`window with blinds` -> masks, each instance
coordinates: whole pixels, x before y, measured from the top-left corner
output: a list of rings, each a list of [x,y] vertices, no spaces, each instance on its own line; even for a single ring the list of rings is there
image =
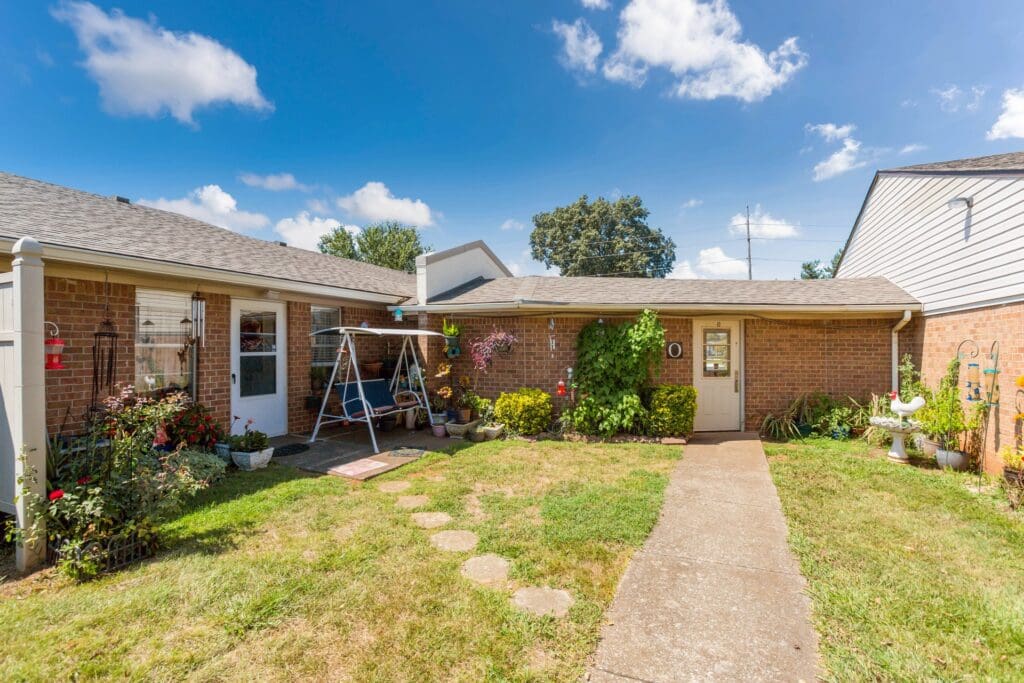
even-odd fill
[[[317,367],[327,367],[332,366],[335,360],[340,339],[340,335],[332,334],[324,334],[311,337],[312,349],[312,366]],[[341,314],[340,308],[316,306],[311,306],[311,333],[316,331],[340,326]]]
[[[156,290],[136,289],[135,357],[135,391],[146,393],[164,390],[189,391],[193,375],[192,356],[188,351],[186,343],[191,332],[191,299],[188,294]]]

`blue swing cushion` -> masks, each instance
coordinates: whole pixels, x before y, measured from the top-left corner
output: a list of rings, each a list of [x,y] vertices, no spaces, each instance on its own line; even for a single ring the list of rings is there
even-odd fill
[[[419,401],[412,392],[400,392],[399,396],[405,400],[399,400],[391,394],[385,379],[363,380],[362,386],[366,401],[372,410],[374,416],[379,416],[408,409],[419,405]],[[357,382],[347,382],[336,385],[345,415],[351,419],[357,419],[365,416],[365,411],[361,402]]]

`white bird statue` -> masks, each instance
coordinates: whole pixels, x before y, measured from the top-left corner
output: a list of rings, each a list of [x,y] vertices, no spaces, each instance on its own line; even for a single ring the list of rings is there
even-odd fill
[[[889,394],[891,401],[890,406],[892,411],[898,415],[901,419],[906,420],[922,408],[925,404],[925,399],[920,396],[916,396],[908,403],[904,403],[900,400],[897,392],[894,391]]]

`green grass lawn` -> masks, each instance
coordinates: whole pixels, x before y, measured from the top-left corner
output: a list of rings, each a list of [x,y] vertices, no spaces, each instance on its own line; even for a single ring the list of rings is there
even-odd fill
[[[165,549],[149,563],[86,584],[74,585],[48,571],[0,587],[0,680],[64,680],[74,678],[265,680],[324,679],[370,681],[429,680],[578,680],[597,641],[602,617],[628,561],[656,523],[668,475],[681,449],[639,444],[595,445],[560,443],[493,442],[471,446],[452,455],[434,454],[364,485],[274,465],[260,472],[233,474],[161,530]],[[406,494],[427,494],[431,501],[423,510],[445,511],[454,518],[449,528],[474,530],[481,538],[476,554],[494,552],[512,560],[511,584],[507,590],[483,588],[463,578],[458,569],[469,553],[442,553],[427,541],[432,532],[418,528],[376,484],[398,478],[414,482]],[[552,586],[569,590],[576,601],[565,620],[525,615],[509,605],[512,588],[526,585]]]
[[[823,665],[831,680],[1021,680],[1024,675],[1024,517],[1008,511],[998,490],[978,496],[965,488],[976,478],[932,469],[893,465],[861,442],[838,442],[814,439],[803,443],[764,444],[790,529],[790,541],[810,585]]]

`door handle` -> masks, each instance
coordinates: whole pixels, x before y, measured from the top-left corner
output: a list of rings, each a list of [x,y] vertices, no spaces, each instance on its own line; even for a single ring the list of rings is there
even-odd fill
[[[233,385],[236,383],[236,375],[235,373],[231,373],[231,381]]]

